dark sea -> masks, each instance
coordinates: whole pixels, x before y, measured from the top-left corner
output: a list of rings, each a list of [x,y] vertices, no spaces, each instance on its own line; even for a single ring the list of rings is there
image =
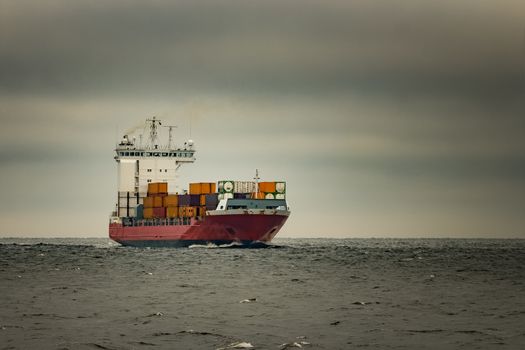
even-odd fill
[[[0,239],[0,349],[347,349],[525,349],[525,240],[365,239],[276,239],[273,247],[261,249],[239,249],[208,247],[169,249],[143,249],[122,247],[106,239]]]

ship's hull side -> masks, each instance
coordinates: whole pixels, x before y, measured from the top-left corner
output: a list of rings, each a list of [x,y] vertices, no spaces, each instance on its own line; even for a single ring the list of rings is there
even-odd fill
[[[196,244],[206,244],[210,243],[221,245],[234,243],[245,246],[256,246],[258,242],[268,243],[275,237],[288,218],[288,213],[271,215],[255,214],[213,215],[207,216],[201,221],[194,220],[188,225],[127,226],[116,223],[110,224],[109,228],[110,238],[122,245],[140,247],[185,247]]]

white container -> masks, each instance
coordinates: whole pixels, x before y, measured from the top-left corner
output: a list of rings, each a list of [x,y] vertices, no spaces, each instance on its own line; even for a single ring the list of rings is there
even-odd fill
[[[134,217],[136,216],[135,209],[136,208],[129,208],[129,216],[128,215],[128,209],[126,208],[119,208],[119,217]]]
[[[284,182],[276,182],[275,184],[276,188],[276,192],[281,193],[286,193],[286,183]]]
[[[218,193],[233,193],[234,191],[234,183],[236,182],[229,180],[223,180],[218,182],[218,186],[217,187]]]
[[[218,199],[220,200],[229,199],[233,199],[234,196],[233,193],[221,193],[218,195]]]
[[[272,193],[266,193],[265,198],[266,199],[275,199],[274,194]]]
[[[275,199],[286,199],[286,195],[283,193],[278,193],[275,195]]]

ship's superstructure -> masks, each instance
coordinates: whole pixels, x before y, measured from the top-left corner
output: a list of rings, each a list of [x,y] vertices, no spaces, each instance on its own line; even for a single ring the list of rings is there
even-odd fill
[[[161,120],[154,117],[147,120],[141,134],[138,135],[138,141],[136,135],[124,135],[122,139],[117,145],[115,159],[117,163],[118,181],[118,199],[116,217],[136,217],[135,208],[147,194],[148,184],[160,182],[167,183],[169,188],[177,192],[177,172],[182,164],[192,164],[195,160],[195,147],[193,141],[189,140],[179,147],[172,147],[172,126],[167,126],[169,130],[169,141],[165,144],[159,144],[159,128],[163,127]]]
[[[161,120],[154,117],[147,120],[142,134],[137,136],[126,133],[116,147],[115,159],[117,163],[118,181],[118,192],[116,208],[111,217],[109,227],[110,238],[124,245],[135,246],[188,246],[192,244],[232,244],[250,245],[271,241],[286,221],[290,213],[286,200],[286,183],[282,181],[260,182],[258,171],[253,181],[244,181],[222,180],[217,182],[199,183],[191,183],[188,189],[183,189],[178,182],[177,172],[182,164],[192,164],[195,160],[195,147],[192,140],[188,140],[181,146],[172,146],[174,125],[163,126]],[[159,143],[159,131],[160,127],[167,127],[169,131],[168,143],[163,144]]]

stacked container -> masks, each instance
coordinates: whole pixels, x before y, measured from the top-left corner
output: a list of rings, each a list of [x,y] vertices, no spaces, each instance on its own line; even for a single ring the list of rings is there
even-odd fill
[[[272,182],[259,182],[259,191],[256,195],[256,198],[273,199],[286,199],[286,183],[282,181]]]
[[[181,217],[190,217],[205,216],[207,210],[215,209],[218,203],[216,191],[216,184],[209,182],[202,182],[198,183],[189,183],[189,194],[181,195],[178,196],[178,203],[179,209],[177,214]]]
[[[136,207],[141,203],[143,199],[146,195],[145,193],[133,192],[118,192],[118,199],[117,203],[118,207],[118,211],[117,215],[120,217],[136,217],[137,215]]]
[[[147,196],[143,200],[143,215],[145,219],[156,218],[166,218],[166,207],[164,204],[165,199],[168,195],[168,188],[166,183],[158,182],[160,183],[152,183],[148,184],[148,191]]]
[[[286,183],[282,181],[264,182],[260,182],[258,185],[258,193],[257,190],[257,184],[252,181],[241,181],[223,180],[218,182],[219,200],[233,198],[275,199],[286,199]]]

